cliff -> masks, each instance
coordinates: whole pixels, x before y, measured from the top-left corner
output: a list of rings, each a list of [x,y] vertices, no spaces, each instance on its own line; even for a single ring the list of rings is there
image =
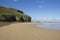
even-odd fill
[[[13,17],[12,19],[14,19],[14,17],[16,18],[17,17],[19,19],[19,21],[22,21],[20,20],[21,17],[25,17],[26,20],[25,20],[25,22],[31,22],[31,17],[29,15],[26,14],[24,14],[24,12],[20,10],[14,8],[8,8],[8,7],[0,6],[0,19],[3,19],[4,18],[6,19],[7,18],[8,21],[8,18],[10,18],[9,20],[11,20],[11,18],[10,17]],[[13,17],[13,16],[15,16]]]

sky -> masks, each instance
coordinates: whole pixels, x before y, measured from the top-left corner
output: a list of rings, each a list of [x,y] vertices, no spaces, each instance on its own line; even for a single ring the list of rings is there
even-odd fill
[[[37,21],[48,20],[52,20],[59,19],[60,21],[60,0],[0,0],[0,6],[3,6],[13,8],[20,10],[21,10],[26,14],[31,16],[32,17],[32,21]]]

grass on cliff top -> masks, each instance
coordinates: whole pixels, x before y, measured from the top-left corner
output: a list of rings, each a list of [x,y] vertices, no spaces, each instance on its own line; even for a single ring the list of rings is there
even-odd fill
[[[17,9],[11,8],[0,6],[0,18],[4,17],[1,15],[14,15],[18,17],[19,18],[22,16],[26,17],[24,18],[29,18],[30,16],[20,12],[17,12]]]

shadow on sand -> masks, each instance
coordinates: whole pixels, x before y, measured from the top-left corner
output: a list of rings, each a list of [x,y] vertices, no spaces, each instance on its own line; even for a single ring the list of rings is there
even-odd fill
[[[14,22],[0,22],[0,27],[1,27],[12,24]]]

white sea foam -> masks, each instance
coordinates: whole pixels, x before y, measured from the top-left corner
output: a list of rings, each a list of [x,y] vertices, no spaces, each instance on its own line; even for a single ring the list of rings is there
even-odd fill
[[[43,22],[41,25],[41,23],[37,25],[37,28],[44,28],[51,29],[60,30],[60,22]]]

